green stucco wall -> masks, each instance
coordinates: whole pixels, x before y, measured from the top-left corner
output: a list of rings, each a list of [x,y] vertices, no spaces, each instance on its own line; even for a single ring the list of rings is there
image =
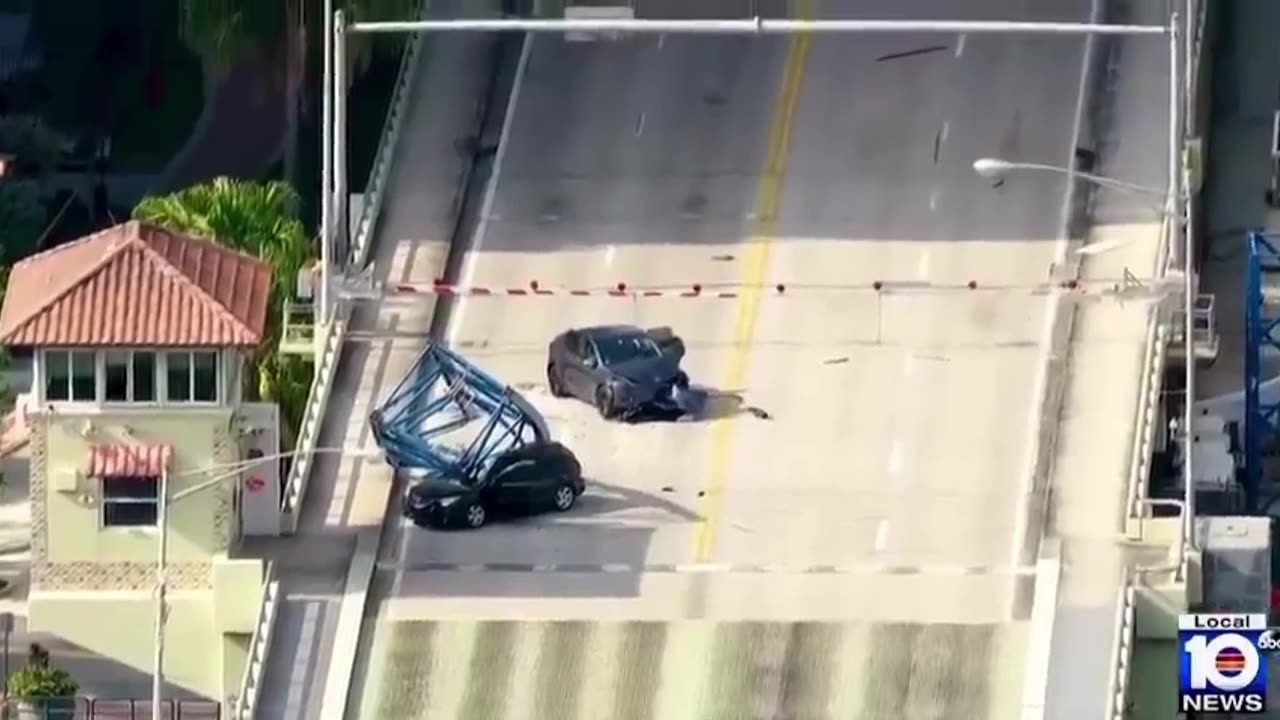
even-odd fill
[[[85,476],[91,444],[170,444],[174,449],[169,486],[170,495],[204,483],[210,476],[206,468],[235,461],[234,456],[219,456],[217,438],[226,436],[231,410],[170,411],[109,413],[90,415],[59,415],[49,419],[47,437],[45,498],[47,511],[47,563],[97,562],[155,562],[158,536],[154,529],[103,528],[101,522],[99,489],[95,480]],[[168,558],[172,563],[207,562],[213,554],[226,550],[225,524],[232,483],[228,481],[170,504]],[[80,473],[74,490],[59,489],[58,475]],[[84,429],[86,421],[94,426],[87,434]]]
[[[156,601],[145,593],[101,593],[38,595],[30,605],[29,625],[32,630],[52,633],[89,651],[109,657],[126,666],[136,669],[144,676],[151,674],[153,662]],[[214,630],[211,593],[170,593],[164,666],[165,679],[172,684],[216,700],[221,700],[224,692],[221,646],[221,635]],[[146,687],[137,691],[146,696]]]

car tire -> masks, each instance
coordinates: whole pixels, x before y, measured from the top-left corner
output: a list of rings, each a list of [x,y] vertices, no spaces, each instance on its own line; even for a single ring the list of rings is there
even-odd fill
[[[616,418],[618,415],[618,410],[615,404],[615,398],[612,389],[606,385],[602,385],[596,388],[595,397],[595,405],[602,418],[609,420]]]
[[[557,487],[553,495],[552,502],[552,506],[556,512],[566,512],[571,510],[576,503],[577,493],[572,484],[565,482]]]
[[[549,390],[552,396],[559,398],[564,398],[570,396],[565,388],[561,377],[558,370],[554,364],[548,364],[546,369],[547,381]]]
[[[672,383],[678,390],[687,390],[690,386],[690,380],[687,374],[682,371],[678,371]]]
[[[470,529],[479,529],[487,522],[487,511],[482,503],[473,501],[467,505],[462,518],[463,524]]]

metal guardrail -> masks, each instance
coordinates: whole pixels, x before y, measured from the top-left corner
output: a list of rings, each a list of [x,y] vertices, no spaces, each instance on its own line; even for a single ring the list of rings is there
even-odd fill
[[[297,446],[298,453],[287,478],[282,500],[283,531],[290,534],[296,531],[302,502],[312,467],[313,456],[308,452],[316,447],[322,422],[336,372],[337,363],[350,315],[350,304],[339,304],[335,320],[323,329],[325,336],[299,431]],[[415,33],[406,45],[369,181],[366,187],[364,209],[358,222],[353,240],[351,264],[357,267],[363,266],[370,251],[372,238],[386,193],[394,151],[401,131],[411,89],[417,75],[418,61],[425,33]],[[428,2],[423,5],[422,17],[426,16]]]
[[[1168,331],[1158,305],[1153,311],[1148,330],[1148,342],[1144,357],[1145,376],[1131,460],[1125,523],[1130,519],[1146,519],[1152,506],[1146,499],[1155,426],[1156,409],[1160,400],[1160,387],[1167,350]],[[1136,613],[1137,585],[1142,572],[1126,569],[1117,604],[1117,615],[1111,659],[1112,670],[1108,688],[1106,720],[1125,720],[1129,714],[1128,697],[1131,667],[1136,640]],[[1196,96],[1208,9],[1208,2],[1198,2],[1194,19],[1188,17],[1187,21],[1194,24],[1191,56],[1185,60],[1188,74],[1192,81],[1188,86],[1189,104]],[[1167,266],[1168,242],[1173,235],[1174,224],[1167,221],[1158,258],[1160,272]],[[1190,553],[1184,553],[1181,567],[1177,567],[1186,579]],[[1194,538],[1180,537],[1185,548],[1192,543]],[[1195,228],[1187,227],[1185,232],[1193,232]],[[1210,320],[1209,330],[1216,333]],[[1187,358],[1185,362],[1195,362],[1195,358]],[[1212,303],[1207,310],[1212,315]],[[1188,510],[1181,507],[1180,515]]]
[[[280,343],[280,352],[303,354],[311,354],[315,353],[316,329],[315,304],[285,300],[283,315],[283,325]]]
[[[251,720],[254,716],[273,637],[274,623],[280,600],[279,584],[275,577],[274,566],[268,564],[262,589],[263,599],[259,609],[238,694],[233,700],[231,716],[232,720]]]
[[[1110,661],[1113,671],[1108,690],[1105,720],[1125,720],[1128,716],[1128,702],[1129,682],[1132,676],[1132,666],[1134,647],[1136,640],[1136,574],[1127,570],[1118,591],[1113,635],[1118,640],[1113,644]]]
[[[150,700],[89,697],[76,696],[67,698],[16,698],[0,699],[0,716],[13,720],[152,720],[152,704]],[[222,716],[221,704],[213,701],[199,700],[177,700],[171,699],[161,702],[160,715],[165,720],[220,720]]]
[[[1216,359],[1219,347],[1215,316],[1216,296],[1209,293],[1199,293],[1193,303],[1193,330],[1192,347],[1198,359]],[[1180,308],[1174,311],[1173,320],[1174,333],[1171,342],[1175,347],[1183,343],[1185,338],[1185,310]]]

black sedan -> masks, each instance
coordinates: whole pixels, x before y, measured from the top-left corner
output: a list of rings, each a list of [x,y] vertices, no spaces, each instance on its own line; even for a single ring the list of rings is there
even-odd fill
[[[686,350],[682,340],[665,327],[645,330],[635,326],[615,325],[569,330],[556,337],[550,345],[546,370],[550,392],[557,397],[574,397],[594,405],[605,419],[628,418],[648,411],[671,412],[686,412],[686,392],[689,387],[689,378],[679,367]]]
[[[418,526],[479,528],[495,515],[517,515],[548,511],[564,512],[571,509],[585,489],[580,464],[571,451],[560,443],[548,442],[523,446],[499,455],[478,479],[472,481],[433,477],[412,479],[405,488],[402,508],[403,514]]]

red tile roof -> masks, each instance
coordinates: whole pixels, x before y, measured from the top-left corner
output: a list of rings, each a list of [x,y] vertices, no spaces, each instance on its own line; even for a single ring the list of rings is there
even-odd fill
[[[263,342],[272,281],[271,268],[260,260],[208,240],[191,237],[150,224],[130,221],[25,259],[11,268],[4,305],[0,310],[0,346],[170,346],[253,347]]]

